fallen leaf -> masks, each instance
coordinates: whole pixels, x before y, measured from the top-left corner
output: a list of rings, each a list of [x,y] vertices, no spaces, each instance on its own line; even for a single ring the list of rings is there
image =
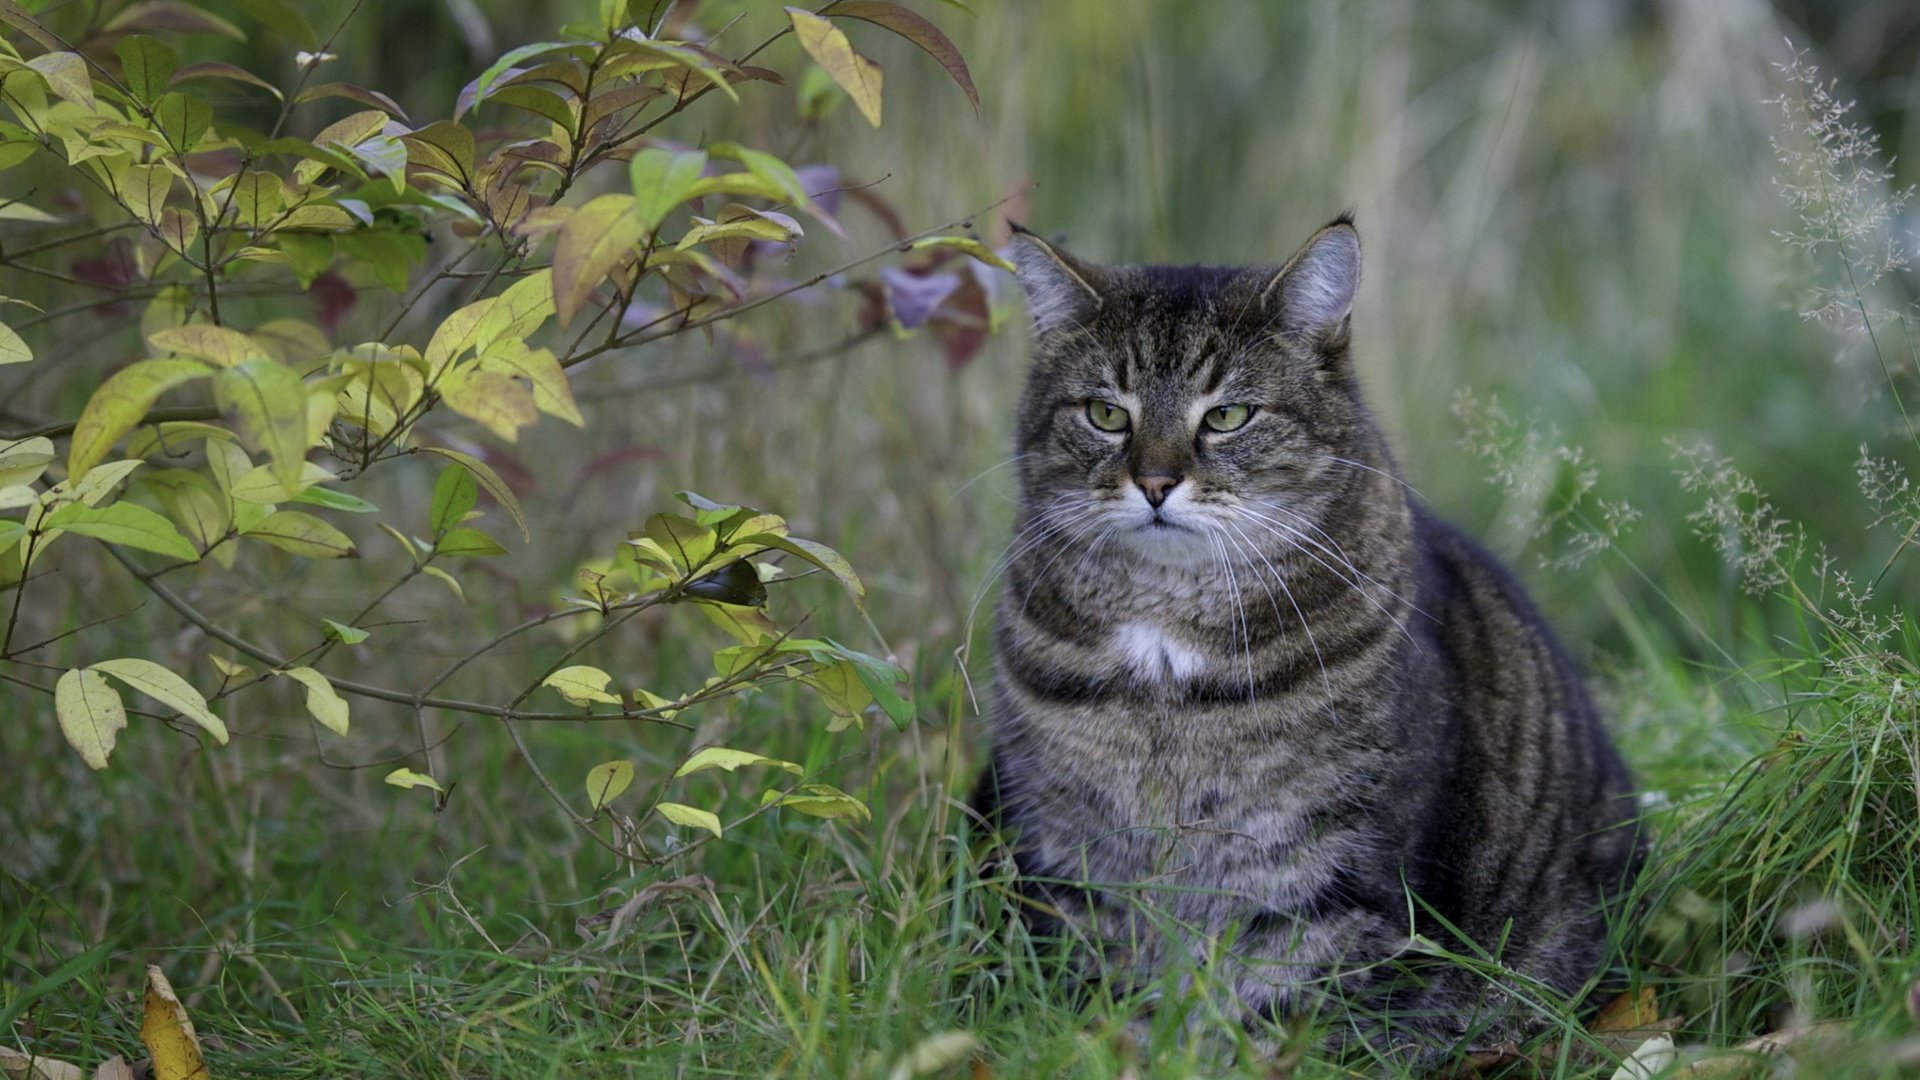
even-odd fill
[[[209,1080],[211,1074],[205,1065],[200,1046],[191,1021],[165,975],[157,965],[147,965],[146,970],[148,979],[144,1015],[140,1030],[141,1039],[153,1056],[153,1080]]]

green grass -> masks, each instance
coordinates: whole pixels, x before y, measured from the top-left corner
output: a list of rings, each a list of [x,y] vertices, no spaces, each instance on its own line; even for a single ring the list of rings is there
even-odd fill
[[[1417,488],[1513,559],[1587,666],[1650,803],[1659,843],[1618,958],[1633,985],[1653,988],[1687,1056],[1707,1056],[1769,1031],[1835,1020],[1801,1050],[1798,1077],[1912,1075],[1920,776],[1913,556],[1854,488],[1857,451],[1920,461],[1887,388],[1911,391],[1911,346],[1893,335],[1881,356],[1798,318],[1804,286],[1832,275],[1777,241],[1796,219],[1773,186],[1777,41],[1789,28],[1765,14],[1645,12],[1599,30],[1511,5],[1403,3],[1228,5],[1052,1],[933,13],[967,52],[986,100],[977,122],[943,74],[906,46],[856,34],[887,66],[889,126],[750,132],[799,160],[831,151],[920,227],[955,217],[1032,178],[1021,216],[1094,260],[1273,261],[1340,208],[1357,206],[1369,263],[1357,328],[1363,378]],[[1010,325],[972,366],[952,372],[928,342],[885,340],[777,374],[653,382],[742,365],[692,336],[580,372],[587,432],[541,427],[512,452],[537,538],[468,583],[471,609],[424,582],[400,591],[352,664],[399,685],[562,594],[581,560],[602,556],[682,487],[765,506],[845,551],[869,582],[871,628],[827,589],[803,585],[781,610],[860,648],[891,648],[914,670],[920,722],[829,735],[816,703],[775,693],[700,718],[696,734],[551,725],[531,733],[541,768],[573,785],[593,763],[625,756],[649,786],[695,742],[724,742],[796,761],[868,801],[870,825],[766,814],[658,864],[621,861],[565,820],[496,727],[430,717],[452,795],[443,811],[378,779],[422,738],[406,710],[356,706],[354,736],[318,753],[293,693],[250,700],[224,750],[136,725],[101,775],[73,760],[41,699],[0,688],[0,1041],[77,1063],[137,1055],[143,965],[166,969],[211,1048],[214,1076],[890,1076],[964,1032],[978,1047],[927,1075],[965,1076],[975,1055],[996,1078],[1338,1075],[1306,1031],[1249,1044],[1215,1024],[1204,972],[1124,999],[1076,994],[1020,926],[1005,881],[979,870],[960,803],[981,759],[990,569],[1011,515],[1006,416],[1025,363],[1014,299],[1002,297]],[[474,65],[440,11],[393,4],[353,25],[337,77],[396,90],[410,108],[440,109]],[[1707,439],[1735,462],[1810,542],[1778,557],[1792,582],[1749,593],[1734,562],[1756,549],[1736,516],[1689,522],[1709,493],[1683,489],[1668,443]],[[324,614],[403,572],[398,552],[369,535],[357,567],[253,563],[197,600],[226,618]],[[698,683],[718,636],[702,621],[669,612],[635,622],[596,653],[608,669],[661,692]],[[80,566],[75,588],[39,592],[29,620],[64,625],[137,608],[140,591],[105,560]],[[1610,1077],[1618,1051],[1553,1009],[1535,1061],[1544,1075]],[[836,295],[818,312],[756,320],[754,343],[777,359],[837,338],[852,301]],[[202,664],[207,642],[140,616],[105,632],[155,657]],[[537,635],[468,678],[476,696],[519,685],[564,645]],[[502,46],[545,38],[581,5],[486,5]],[[713,772],[689,788],[732,821],[754,807],[756,782]],[[1511,437],[1488,442],[1447,407],[1461,390],[1501,402]],[[1600,554],[1571,558],[1604,519],[1598,498],[1629,502],[1641,516]],[[384,506],[423,503],[427,474],[395,469],[364,493]],[[699,879],[638,904],[615,935],[575,927],[664,881]],[[73,363],[122,360],[123,338],[75,338]],[[1833,573],[1868,581],[1893,566],[1863,606],[1846,600]],[[8,388],[49,413],[73,407],[31,381]],[[886,241],[875,222],[852,215],[851,253]],[[1591,465],[1596,487],[1563,514]],[[733,3],[763,24],[779,7]]]

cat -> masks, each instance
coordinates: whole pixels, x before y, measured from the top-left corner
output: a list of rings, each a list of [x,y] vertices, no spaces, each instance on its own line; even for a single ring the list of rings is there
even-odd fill
[[[1507,970],[1574,996],[1602,964],[1610,916],[1645,858],[1629,778],[1570,659],[1514,578],[1493,557],[1411,495],[1361,397],[1349,347],[1361,244],[1348,214],[1317,232],[1279,269],[1093,265],[1017,228],[1014,260],[1034,321],[1034,358],[1015,421],[1020,503],[997,616],[991,762],[975,790],[974,807],[1006,832],[1036,931],[1079,938],[1083,966],[1130,979],[1209,955],[1247,1024],[1317,1013],[1336,1017],[1334,1040],[1429,1054],[1525,1033],[1512,994],[1436,952],[1495,959]]]

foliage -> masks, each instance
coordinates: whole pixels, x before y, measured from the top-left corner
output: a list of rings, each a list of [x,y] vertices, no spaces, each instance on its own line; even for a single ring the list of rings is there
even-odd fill
[[[529,772],[581,827],[611,821],[608,848],[640,861],[687,848],[676,829],[724,835],[713,811],[663,799],[675,779],[715,763],[771,765],[798,778],[760,803],[826,818],[865,820],[866,805],[795,763],[707,746],[655,781],[637,813],[616,802],[636,780],[633,763],[614,759],[587,772],[583,791],[551,780],[519,733],[519,724],[649,725],[691,731],[690,711],[788,682],[812,688],[837,732],[875,712],[904,727],[913,718],[899,666],[775,621],[769,595],[810,572],[826,574],[859,604],[865,589],[847,561],[828,546],[792,534],[781,516],[683,493],[687,513],[655,513],[615,551],[578,571],[576,596],[476,642],[432,676],[403,686],[349,679],[352,649],[409,650],[381,609],[398,590],[429,577],[475,608],[496,602],[475,581],[475,561],[507,555],[499,513],[533,546],[567,523],[528,516],[487,447],[516,441],[544,417],[578,427],[589,423],[570,378],[585,362],[720,325],[878,260],[892,245],[799,281],[773,282],[773,272],[807,237],[797,214],[842,237],[833,197],[775,154],[734,141],[674,142],[663,127],[703,102],[767,111],[786,75],[751,62],[788,33],[876,127],[882,119],[883,69],[855,49],[840,22],[879,26],[926,50],[978,104],[959,49],[928,19],[894,3],[831,1],[730,60],[691,4],[646,11],[612,0],[553,40],[507,49],[470,82],[444,118],[415,118],[377,89],[317,78],[335,58],[295,6],[245,3],[244,13],[287,41],[306,42],[289,88],[223,60],[192,60],[193,41],[246,34],[212,11],[169,0],[68,9],[0,3],[0,168],[34,176],[35,187],[3,208],[9,301],[37,314],[0,328],[0,364],[56,366],[58,317],[143,303],[130,355],[104,373],[64,365],[47,377],[75,408],[0,438],[0,577],[9,594],[0,677],[51,699],[44,715],[92,770],[108,769],[122,737],[154,738],[162,725],[224,743],[263,731],[250,702],[297,686],[323,749],[352,745],[358,702],[393,703],[420,724],[416,751],[380,764],[390,786],[431,789],[442,806],[458,786],[428,738],[427,714],[484,718],[506,726]],[[696,607],[726,634],[709,678],[681,692],[658,693],[579,659],[646,611]],[[343,588],[288,597],[296,619],[213,617],[192,598],[264,571],[301,579],[307,562],[357,559],[376,532],[405,553],[397,578],[352,575]],[[82,589],[81,573],[130,575],[170,614],[134,634],[164,641],[188,632],[209,646],[199,662],[177,667],[115,652],[125,614],[82,623],[53,612],[52,598]],[[448,690],[498,649],[566,629],[574,635],[536,677],[502,700],[471,700]],[[354,339],[332,294],[347,282],[398,297],[383,328]],[[386,470],[433,471],[430,500],[417,485],[385,508],[355,491]],[[270,95],[278,105],[263,130],[221,111],[212,84]],[[933,230],[900,239],[903,250],[930,244],[1000,265],[978,241]],[[111,262],[109,282],[79,272],[89,259]],[[426,236],[450,237],[452,249],[429,259]],[[125,689],[160,707],[129,706]],[[496,444],[460,435],[471,424]]]

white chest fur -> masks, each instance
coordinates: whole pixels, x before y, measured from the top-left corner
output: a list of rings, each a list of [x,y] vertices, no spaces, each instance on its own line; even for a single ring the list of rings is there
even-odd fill
[[[1126,663],[1138,674],[1156,681],[1179,681],[1189,679],[1198,674],[1205,665],[1205,658],[1200,652],[1159,626],[1144,622],[1122,624],[1114,633],[1114,647]]]

